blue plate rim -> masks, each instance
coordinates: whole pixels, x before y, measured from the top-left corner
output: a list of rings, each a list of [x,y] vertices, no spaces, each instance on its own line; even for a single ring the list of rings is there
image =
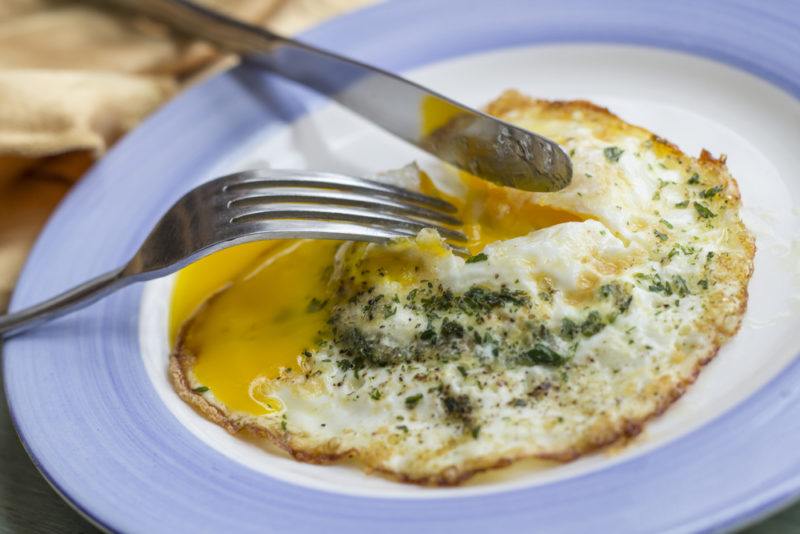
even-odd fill
[[[560,13],[544,2],[505,1],[509,14],[532,11],[551,24],[533,38],[511,23],[516,32],[492,38],[483,34],[468,41],[462,39],[424,52],[413,50],[396,53],[387,60],[382,50],[368,50],[363,44],[378,39],[376,32],[390,24],[414,19],[413,10],[427,7],[443,15],[461,9],[461,19],[471,24],[497,12],[479,2],[442,1],[432,8],[421,0],[382,4],[334,20],[305,33],[303,38],[400,71],[453,56],[499,48],[540,43],[593,42],[634,44],[677,50],[714,59],[756,74],[800,98],[800,65],[791,59],[798,57],[800,46],[787,38],[800,32],[800,7],[787,1],[767,4],[738,0],[711,5],[680,0],[667,6],[620,0],[604,3],[601,13],[587,0],[571,0],[560,4]],[[134,155],[147,147],[144,137],[159,128],[170,129],[190,112],[244,86],[254,89],[290,92],[279,113],[266,114],[276,121],[296,117],[320,102],[319,98],[292,88],[243,66],[195,87],[165,107],[117,145],[75,189],[54,215],[33,250],[21,277],[11,306],[18,308],[103,268],[121,262],[143,236],[140,231],[95,263],[78,264],[67,276],[42,281],[42,274],[58,249],[53,244],[61,235],[60,226],[82,228],[75,218],[81,207],[113,193],[103,189],[113,183],[114,167],[137,160]],[[58,459],[36,447],[40,435],[31,426],[31,403],[22,390],[28,385],[22,377],[36,368],[26,364],[34,354],[62,349],[54,344],[65,341],[60,336],[74,332],[82,343],[93,340],[98,325],[106,327],[138,305],[141,289],[132,288],[102,304],[32,335],[10,340],[5,348],[4,377],[12,418],[31,457],[53,486],[79,510],[98,524],[117,530],[132,524],[113,521],[114,513],[95,514],[97,503],[86,503],[53,470]],[[794,466],[779,479],[769,480],[772,490],[759,490],[744,503],[719,503],[718,512],[670,526],[676,530],[728,529],[800,496],[800,466]],[[785,409],[769,422],[774,428],[791,410],[786,399],[792,396],[791,384],[800,376],[800,362],[796,361],[750,398],[712,422],[672,444],[645,456],[650,457],[701,438],[749,415],[758,408],[779,403]],[[153,219],[186,184],[178,181],[161,192],[159,207],[144,216]],[[584,14],[577,24],[563,15],[569,10]],[[441,519],[433,513],[421,527],[431,528]],[[363,30],[347,41],[342,49],[342,35],[359,29]],[[427,40],[442,31],[427,24]],[[706,31],[700,45],[693,41],[701,29]],[[343,527],[355,518],[344,515],[338,525]],[[209,165],[209,161],[195,162],[196,171]],[[231,150],[235,143],[230,140],[219,145]],[[355,517],[362,523],[383,519]],[[478,526],[488,516],[482,516],[469,526]],[[669,17],[672,26],[664,27],[662,21]],[[738,46],[730,39],[736,29]],[[313,521],[302,525],[313,531]],[[124,326],[136,326],[129,317]],[[625,462],[628,470],[637,461]],[[761,39],[746,39],[748,33]],[[387,39],[394,44],[396,36]]]

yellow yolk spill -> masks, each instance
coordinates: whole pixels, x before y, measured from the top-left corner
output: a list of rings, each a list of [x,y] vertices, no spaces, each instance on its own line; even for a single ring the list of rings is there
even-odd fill
[[[535,204],[532,199],[531,194],[495,185],[464,172],[458,173],[467,192],[464,198],[447,195],[438,189],[426,173],[420,172],[422,193],[444,199],[457,207],[459,216],[464,224],[461,229],[468,239],[466,247],[472,255],[478,253],[491,243],[526,235],[532,231],[566,222],[583,221],[587,218],[562,209]]]
[[[280,401],[272,397],[264,386],[268,380],[276,378],[282,370],[300,371],[299,358],[304,350],[314,349],[320,331],[325,329],[329,309],[320,304],[328,299],[327,281],[338,242],[302,240],[262,244],[260,264],[252,270],[255,250],[244,250],[211,256],[180,272],[173,296],[172,324],[179,324],[186,318],[178,315],[196,307],[197,288],[217,287],[223,273],[233,282],[198,311],[187,333],[185,347],[197,357],[193,370],[197,382],[209,388],[216,398],[230,409],[257,415],[281,409]]]
[[[270,249],[281,243],[277,241],[261,241],[241,245],[221,250],[186,267],[177,274],[170,311],[170,323],[169,328],[170,344],[174,346],[181,326],[209,296],[222,288],[251,267]]]
[[[465,198],[450,196],[438,189],[426,173],[420,172],[421,188],[423,193],[441,198],[456,206],[464,224],[462,230],[468,239],[466,248],[473,254],[480,252],[489,243],[526,235],[534,230],[551,226],[565,222],[582,221],[587,218],[568,211],[536,204],[533,200],[531,194],[495,185],[462,171],[459,175],[467,193]],[[445,101],[431,97],[427,97],[422,100],[420,113],[421,134],[425,136],[440,128],[462,111]]]

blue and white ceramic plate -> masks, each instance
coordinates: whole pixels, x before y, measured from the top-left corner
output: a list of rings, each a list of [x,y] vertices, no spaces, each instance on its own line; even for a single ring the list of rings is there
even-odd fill
[[[434,489],[401,485],[348,468],[303,465],[228,435],[177,400],[166,380],[168,278],[127,289],[83,311],[9,341],[5,348],[5,388],[19,433],[39,469],[67,500],[98,525],[117,531],[309,532],[313,531],[456,532],[535,530],[554,532],[678,532],[728,529],[757,519],[800,496],[800,249],[798,215],[800,184],[800,4],[794,1],[658,2],[571,0],[437,1],[388,2],[335,20],[304,35],[305,40],[394,70],[473,105],[481,106],[509,87],[543,98],[592,100],[677,143],[687,153],[724,153],[741,186],[745,220],[757,237],[758,252],[744,327],[702,374],[690,391],[631,445],[548,470],[525,463],[458,488]],[[14,296],[13,308],[28,305],[126,261],[162,212],[184,192],[210,176],[257,165],[366,173],[397,167],[425,156],[327,101],[243,65],[187,91],[118,144],[75,189],[55,214],[33,251]]]

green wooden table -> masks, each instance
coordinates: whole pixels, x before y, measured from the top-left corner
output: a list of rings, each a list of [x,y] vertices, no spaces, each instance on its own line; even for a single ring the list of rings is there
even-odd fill
[[[0,394],[0,464],[3,468],[0,472],[0,533],[93,533],[98,531],[74,511],[57,495],[35,468],[20,443],[9,416],[5,396]],[[800,503],[744,531],[750,534],[800,534]]]

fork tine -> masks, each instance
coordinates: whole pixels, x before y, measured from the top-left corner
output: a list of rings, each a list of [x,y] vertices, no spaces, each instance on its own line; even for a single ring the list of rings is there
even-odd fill
[[[241,208],[233,210],[230,214],[230,223],[234,224],[251,221],[291,219],[292,220],[323,221],[342,221],[359,223],[387,228],[413,230],[414,234],[425,228],[434,228],[442,237],[456,241],[466,241],[466,237],[460,232],[441,226],[399,215],[383,213],[373,210],[320,205],[275,204],[269,205],[253,205],[246,209]]]
[[[382,243],[403,237],[413,237],[417,234],[414,230],[399,228],[388,228],[374,227],[356,223],[335,221],[316,221],[312,227],[304,220],[261,220],[257,221],[248,221],[235,225],[229,225],[228,230],[229,240],[240,243],[265,239],[325,239]],[[468,256],[469,252],[465,248],[447,243],[454,253],[464,256]]]
[[[456,207],[444,200],[408,190],[395,186],[352,176],[321,172],[274,169],[244,171],[229,175],[222,178],[225,183],[223,191],[242,191],[255,190],[276,187],[296,186],[301,184],[306,187],[328,189],[350,192],[360,192],[413,202],[451,213],[457,211]]]
[[[249,191],[239,196],[234,196],[234,192],[229,189],[228,193],[233,197],[228,201],[228,208],[242,208],[253,205],[260,206],[270,203],[291,203],[296,204],[303,203],[325,205],[335,205],[368,208],[379,211],[417,217],[452,225],[461,225],[461,221],[450,215],[428,208],[416,205],[383,198],[350,192],[327,191],[299,188],[282,187],[274,189],[265,189]]]

